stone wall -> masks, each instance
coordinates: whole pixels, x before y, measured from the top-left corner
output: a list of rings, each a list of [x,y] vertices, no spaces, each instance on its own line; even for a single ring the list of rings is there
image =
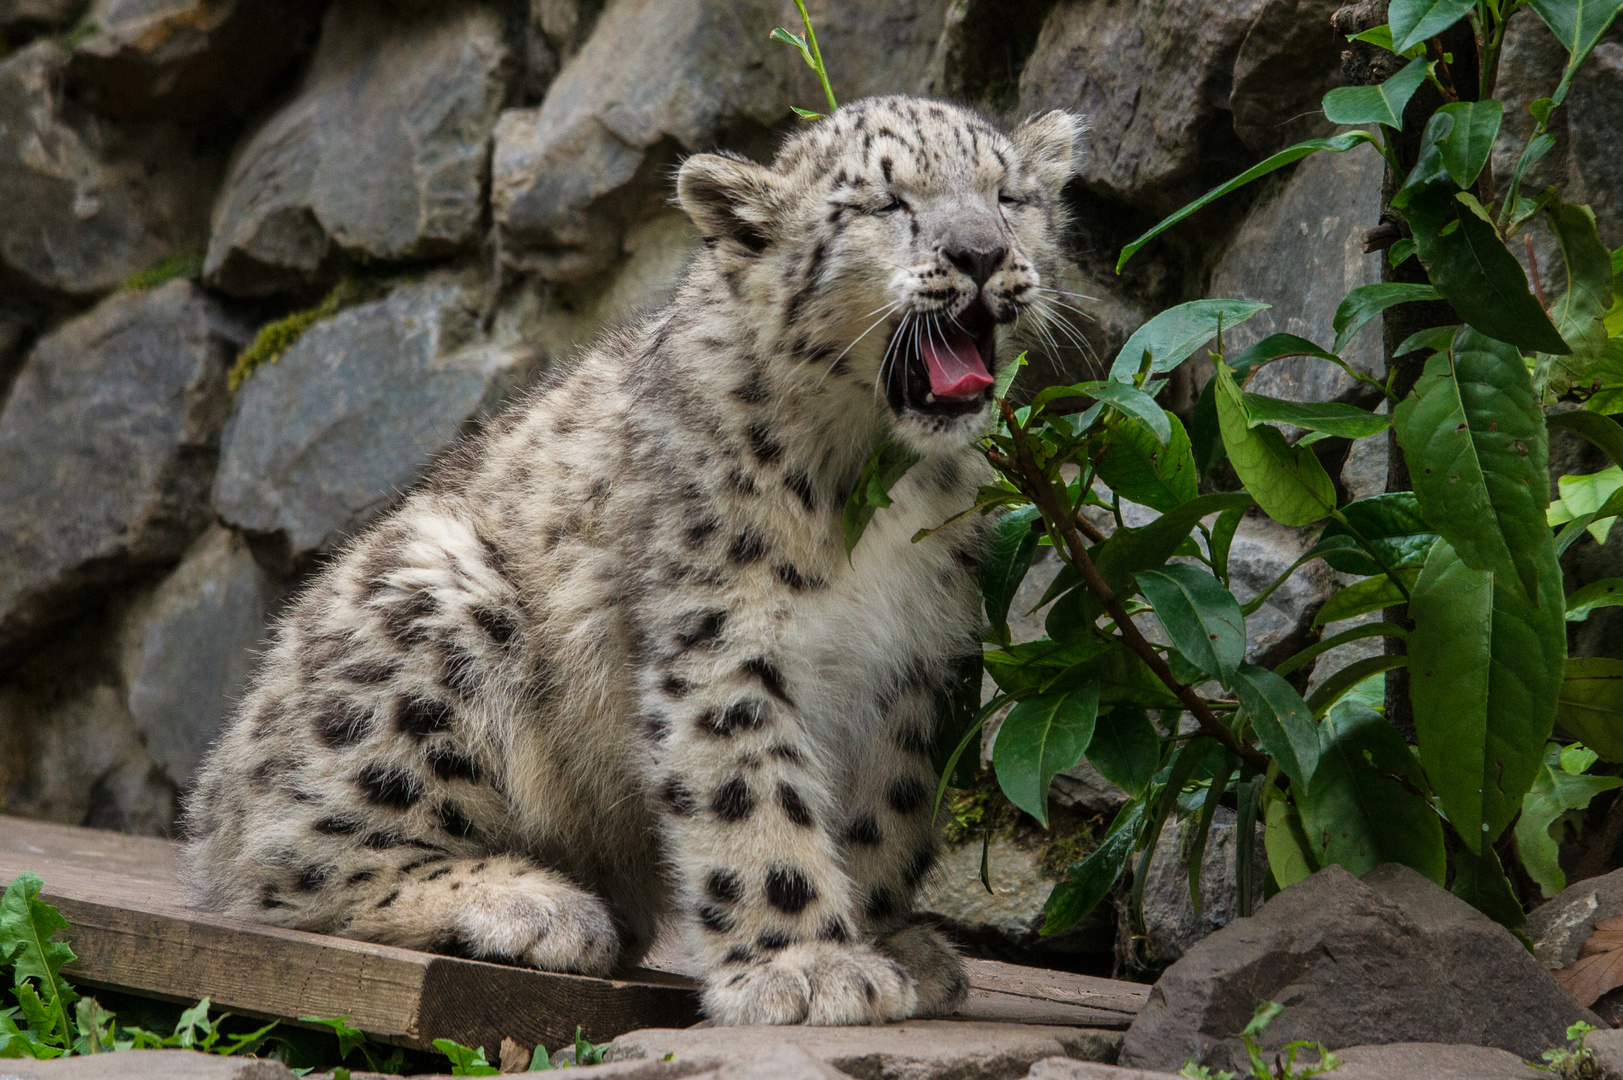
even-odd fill
[[[151,833],[168,832],[197,762],[243,684],[267,621],[310,569],[408,488],[430,462],[559,358],[667,298],[696,240],[670,200],[671,168],[684,154],[720,146],[762,156],[821,99],[813,74],[768,32],[796,20],[785,0],[0,0],[0,456],[0,797],[11,812]],[[1381,271],[1360,244],[1377,211],[1381,164],[1371,150],[1319,157],[1201,215],[1113,276],[1115,250],[1162,214],[1289,141],[1327,133],[1316,99],[1341,77],[1329,0],[818,0],[811,4],[836,90],[845,98],[914,91],[968,100],[1005,119],[1056,106],[1093,114],[1092,150],[1069,194],[1075,213],[1076,340],[1038,360],[1040,377],[1088,377],[1150,312],[1203,294],[1265,299],[1277,306],[1233,335],[1232,345],[1278,329],[1327,340],[1335,300]],[[1612,152],[1623,116],[1623,43],[1606,41],[1575,88],[1545,174],[1569,178],[1596,203],[1608,242],[1623,243],[1623,159]],[[316,324],[278,361],[231,390],[226,371],[259,327],[317,304],[339,280],[365,280],[365,299]],[[1560,49],[1528,13],[1507,49],[1505,85],[1514,103],[1547,93],[1561,65]],[[1259,651],[1294,640],[1335,582],[1317,570],[1277,595],[1259,617]],[[1235,545],[1240,579],[1259,588],[1302,549],[1302,538],[1256,521]],[[1268,392],[1354,395],[1356,386],[1333,368],[1303,364],[1270,368]],[[1377,445],[1347,461],[1341,480],[1354,496],[1380,490],[1385,468]],[[1621,529],[1606,550],[1577,545],[1572,569],[1593,578],[1615,562]],[[1360,369],[1381,364],[1373,328],[1351,350]],[[1599,616],[1579,632],[1581,648],[1598,649],[1612,626]],[[1585,466],[1581,449],[1561,447],[1568,472]],[[1174,392],[1192,401],[1195,372]]]

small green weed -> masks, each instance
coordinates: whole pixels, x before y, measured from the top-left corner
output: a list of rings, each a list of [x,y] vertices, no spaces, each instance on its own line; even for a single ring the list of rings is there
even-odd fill
[[[171,255],[148,269],[131,274],[120,285],[120,291],[137,291],[155,288],[176,278],[195,279],[201,276],[206,258],[202,253],[191,252]]]
[[[1304,1080],[1336,1069],[1341,1063],[1323,1044],[1307,1040],[1299,1040],[1285,1045],[1276,1052],[1271,1066],[1264,1058],[1264,1051],[1256,1038],[1285,1009],[1281,1003],[1267,1002],[1257,1007],[1253,1018],[1242,1031],[1241,1036],[1250,1060],[1249,1079],[1254,1080]],[[1193,1080],[1236,1080],[1236,1073],[1211,1069],[1190,1058],[1176,1075]],[[1320,1059],[1318,1064],[1296,1067],[1296,1056],[1306,1048],[1316,1051]]]
[[[317,306],[291,313],[260,328],[251,344],[240,353],[228,374],[229,388],[234,391],[262,365],[276,362],[314,325],[336,315],[344,309],[378,298],[387,290],[384,282],[378,277],[359,274],[346,274]]]
[[[404,1067],[404,1052],[396,1047],[388,1057],[378,1057],[363,1031],[347,1026],[347,1016],[328,1018],[309,1016],[300,1017],[301,1021],[324,1025],[332,1028],[338,1040],[339,1061],[347,1061],[353,1052],[360,1051],[368,1071],[398,1075]]]
[[[584,1037],[582,1027],[577,1025],[573,1049],[574,1059],[554,1066],[545,1045],[536,1045],[526,1072],[532,1072],[602,1064],[610,1043],[595,1044]],[[489,1063],[482,1048],[471,1048],[447,1039],[435,1039],[433,1045],[449,1058],[453,1064],[452,1076],[486,1076],[499,1074],[499,1070]],[[672,1060],[675,1055],[667,1055],[665,1060]]]
[[[1595,1030],[1593,1026],[1581,1021],[1569,1026],[1566,1033],[1569,1046],[1545,1051],[1541,1056],[1546,1065],[1532,1065],[1553,1073],[1565,1080],[1593,1080],[1600,1075],[1593,1051],[1586,1047],[1587,1036]]]

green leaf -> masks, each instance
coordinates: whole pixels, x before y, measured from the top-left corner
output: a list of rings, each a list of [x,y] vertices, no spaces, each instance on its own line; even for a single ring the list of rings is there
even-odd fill
[[[857,484],[844,505],[842,516],[842,525],[848,559],[853,552],[875,512],[893,504],[888,492],[921,458],[911,450],[891,440],[886,440],[876,447],[860,473]]]
[[[1449,349],[1460,327],[1458,323],[1450,325],[1425,329],[1412,334],[1399,345],[1394,355],[1402,356],[1421,351],[1445,351]]]
[[[1559,499],[1548,507],[1547,520],[1551,526],[1583,518],[1585,528],[1593,535],[1597,543],[1605,543],[1616,513],[1608,513],[1603,517],[1603,511],[1622,509],[1614,499],[1623,487],[1623,469],[1612,466],[1597,473],[1577,476],[1561,476],[1558,481]]]
[[[1173,643],[1188,661],[1207,674],[1219,678],[1228,686],[1234,671],[1244,660],[1247,640],[1244,617],[1236,600],[1226,588],[1204,569],[1186,564],[1169,564],[1159,570],[1144,570],[1136,575],[1138,584]]]
[[[1444,353],[1430,358],[1411,395],[1394,408],[1394,424],[1424,516],[1472,569],[1500,572],[1520,581],[1528,596],[1536,595],[1539,559],[1549,531],[1544,512],[1548,505],[1547,432],[1524,362],[1514,348],[1467,328],[1456,339],[1452,359]]]
[[[1427,791],[1425,776],[1398,732],[1382,715],[1351,701],[1334,708],[1320,728],[1320,758],[1311,783],[1296,797],[1304,829],[1319,865],[1339,864],[1358,877],[1388,861],[1409,866],[1439,885],[1444,885],[1447,865],[1441,821],[1422,793]]]
[[[1623,578],[1611,577],[1597,580],[1573,592],[1567,599],[1566,620],[1570,622],[1584,622],[1594,609],[1605,607],[1623,605]]]
[[[1244,516],[1244,509],[1233,509],[1222,512],[1211,528],[1209,542],[1211,564],[1215,572],[1224,583],[1228,586],[1230,576],[1228,565],[1233,539]]]
[[[995,527],[987,555],[979,574],[987,616],[997,640],[1006,643],[1010,640],[1008,613],[1015,594],[1031,565],[1040,536],[1032,530],[1032,523],[1041,519],[1036,506],[1027,506],[1004,515]]]
[[[1271,518],[1286,526],[1303,526],[1322,519],[1336,508],[1335,485],[1309,447],[1291,447],[1277,429],[1264,425],[1253,427],[1243,396],[1226,364],[1218,363],[1216,397],[1220,429],[1231,464],[1253,498]]]
[[[1268,803],[1265,815],[1264,841],[1270,872],[1279,888],[1286,888],[1310,876],[1319,869],[1317,862],[1296,808],[1286,799],[1271,799]]]
[[[1402,53],[1447,29],[1473,9],[1476,0],[1392,0],[1389,8],[1390,32],[1395,41],[1392,51]]]
[[[946,775],[954,787],[967,788],[974,786],[976,761],[952,762],[954,768],[949,770],[948,765],[954,750],[973,726],[981,709],[981,696],[984,666],[982,653],[967,654],[954,670],[946,706],[932,742],[931,758],[938,776]]]
[[[1171,413],[1163,413],[1164,421],[1170,432],[1169,438],[1159,441],[1149,428],[1134,419],[1124,417],[1111,431],[1096,471],[1101,480],[1124,499],[1165,512],[1173,510],[1196,497],[1198,480],[1189,440],[1181,422]]]
[[[1390,24],[1383,23],[1359,33],[1348,35],[1348,41],[1363,41],[1390,52],[1397,53]],[[1425,48],[1423,43],[1398,54],[1410,59],[1424,54]]]
[[[1144,794],[1159,766],[1161,744],[1159,736],[1142,708],[1133,706],[1122,706],[1099,714],[1092,738],[1087,748],[1087,759],[1105,779],[1137,798]]]
[[[1163,446],[1172,438],[1171,417],[1150,395],[1126,383],[1112,380],[1102,380],[1081,383],[1069,388],[1052,388],[1039,395],[1037,401],[1055,390],[1070,390],[1106,403],[1128,416],[1140,421],[1149,428]],[[1070,396],[1062,392],[1056,396]]]
[[[1623,763],[1623,661],[1607,658],[1571,658],[1566,661],[1563,680],[1560,686],[1556,722],[1560,729],[1577,738],[1609,762]]]
[[[1382,654],[1361,659],[1350,664],[1336,672],[1315,688],[1306,701],[1316,720],[1338,703],[1343,696],[1351,693],[1371,677],[1384,676],[1385,672],[1407,666],[1407,657],[1402,655]]]
[[[1341,515],[1347,523],[1331,519],[1320,534],[1320,544],[1335,538],[1345,538],[1356,545],[1355,537],[1361,537],[1380,559],[1380,565],[1360,546],[1324,552],[1324,561],[1334,569],[1343,573],[1372,576],[1387,570],[1416,569],[1423,565],[1437,534],[1421,515],[1419,502],[1412,492],[1392,492],[1354,501],[1342,508]]]
[[[1468,847],[1479,853],[1495,840],[1521,807],[1521,798],[1531,784],[1555,718],[1566,648],[1561,572],[1548,531],[1535,550],[1535,588],[1526,593],[1489,573],[1471,569],[1443,539],[1438,541],[1416,585],[1408,611],[1416,626],[1408,641],[1410,691],[1422,763],[1448,817]]]
[[[1330,138],[1309,140],[1281,150],[1237,176],[1219,185],[1163,220],[1123,248],[1115,270],[1119,275],[1127,261],[1151,240],[1207,205],[1249,183],[1321,150],[1340,153],[1364,143],[1376,144],[1376,140],[1366,131],[1351,131]]]
[[[1333,328],[1336,334],[1333,350],[1337,353],[1341,352],[1361,328],[1377,315],[1389,308],[1404,303],[1440,300],[1440,295],[1431,285],[1398,283],[1376,283],[1357,287],[1347,294],[1338,307],[1333,319]]]
[[[1185,859],[1189,889],[1196,919],[1201,920],[1201,894],[1200,885],[1204,864],[1204,856],[1213,820],[1239,763],[1238,758],[1226,751],[1221,756],[1221,762],[1214,772],[1201,807],[1192,837],[1187,837],[1185,846],[1187,853]]]
[[[1192,414],[1189,433],[1197,467],[1204,476],[1226,457],[1222,443],[1216,409],[1215,377],[1207,380],[1198,398]],[[1252,369],[1282,358],[1297,356],[1312,356],[1340,364],[1341,358],[1296,335],[1279,333],[1263,339],[1229,360],[1236,383],[1243,383]]]
[[[1521,814],[1514,828],[1517,851],[1528,874],[1540,887],[1545,898],[1553,898],[1566,887],[1566,878],[1559,864],[1558,839],[1550,835],[1550,828],[1565,812],[1585,810],[1594,796],[1623,785],[1623,777],[1573,775],[1561,766],[1561,746],[1553,743],[1546,746],[1544,759],[1538,770],[1531,788],[1524,797]]]
[[[1243,400],[1253,428],[1265,422],[1279,423],[1351,439],[1365,438],[1385,430],[1390,425],[1390,418],[1348,404],[1336,402],[1300,402],[1244,393]]]
[[[1334,592],[1315,615],[1313,625],[1317,627],[1343,621],[1390,607],[1400,606],[1407,602],[1403,593],[1387,574],[1364,579]],[[1408,588],[1412,588],[1413,582],[1418,575],[1418,569],[1394,571]]]
[[[1462,189],[1471,189],[1488,160],[1502,122],[1503,106],[1499,100],[1489,99],[1484,101],[1455,102],[1444,104],[1437,111],[1453,119],[1453,129],[1439,143],[1443,164],[1452,180]],[[1462,0],[1468,8],[1471,0]]]
[[[1069,643],[1046,638],[987,651],[982,658],[986,669],[1003,692],[1024,697],[1051,684],[1059,674],[1081,663],[1123,646],[1112,643],[1095,634],[1079,642]]]
[[[1454,858],[1455,878],[1451,892],[1513,931],[1525,924],[1526,914],[1503,870],[1497,854],[1491,846],[1484,844],[1480,855],[1467,849],[1457,851]]]
[[[464,1046],[449,1039],[434,1039],[432,1045],[449,1059],[452,1064],[451,1076],[482,1076],[499,1075],[499,1070],[489,1065],[483,1047],[475,1048]]]
[[[1145,354],[1149,355],[1151,373],[1166,373],[1176,368],[1198,349],[1217,335],[1219,328],[1229,330],[1269,307],[1266,303],[1224,299],[1207,299],[1188,302],[1165,310],[1141,326],[1128,340],[1118,355],[1110,371],[1111,380],[1131,384],[1143,365]]]
[[[1238,669],[1235,687],[1240,705],[1251,722],[1262,747],[1296,787],[1305,787],[1313,776],[1319,756],[1319,736],[1310,709],[1291,685],[1270,670],[1243,663]]]
[[[1557,90],[1551,97],[1556,105],[1563,100],[1573,77],[1623,7],[1623,0],[1531,0],[1531,5],[1569,53],[1569,61]]]
[[[1322,104],[1326,118],[1333,123],[1347,125],[1383,124],[1394,129],[1402,128],[1402,113],[1409,99],[1425,80],[1428,65],[1424,58],[1417,58],[1380,85],[1339,87],[1324,95]]]
[[[1079,764],[1092,738],[1099,705],[1099,690],[1097,684],[1068,692],[1044,695],[1017,703],[1004,720],[993,747],[993,765],[1000,786],[1011,802],[1048,827],[1047,794],[1054,774]]]
[[[1060,933],[1075,925],[1092,912],[1119,880],[1137,842],[1143,821],[1145,808],[1142,800],[1134,799],[1120,810],[1100,846],[1069,868],[1066,877],[1054,887],[1044,906],[1044,921],[1040,933],[1045,936]]]
[[[996,399],[1006,398],[1009,390],[1016,378],[1020,369],[1027,366],[1027,354],[1023,352],[1017,356],[1015,360],[1004,367],[997,375],[994,382],[993,395]]]
[[[1599,755],[1579,742],[1561,749],[1558,758],[1561,769],[1572,775],[1581,775],[1599,760]]]
[[[1430,272],[1433,286],[1466,322],[1486,336],[1529,350],[1564,355],[1570,350],[1540,304],[1529,291],[1526,273],[1492,226],[1453,198],[1450,183],[1439,182],[1416,194],[1403,211],[1415,237],[1420,257]]]
[[[80,997],[60,974],[61,967],[77,958],[67,943],[51,940],[57,932],[68,928],[68,924],[53,905],[37,900],[43,884],[37,875],[25,871],[12,880],[0,901],[0,947],[13,967],[15,985],[19,987],[28,979],[37,980],[39,996],[45,1010],[41,1036],[59,1046],[65,1046],[72,1040],[69,1008]]]
[[[1274,668],[1275,673],[1282,676],[1288,675],[1324,653],[1345,644],[1368,637],[1385,636],[1405,638],[1409,635],[1407,629],[1396,623],[1382,621],[1355,626],[1305,648]]]
[[[1615,465],[1623,466],[1623,427],[1609,417],[1583,410],[1552,414],[1545,419],[1548,428],[1569,431],[1582,437],[1604,451]]]
[[[1210,515],[1233,509],[1243,509],[1253,504],[1253,499],[1245,493],[1215,493],[1198,497],[1144,526],[1119,528],[1105,541],[1089,551],[1099,572],[1111,589],[1119,594],[1129,589],[1137,572],[1158,567],[1171,558],[1200,520]]]
[[[1571,351],[1565,356],[1540,355],[1535,382],[1551,397],[1559,396],[1575,383],[1585,380],[1591,370],[1600,362],[1608,340],[1604,319],[1613,302],[1613,278],[1610,255],[1597,233],[1593,212],[1588,206],[1557,203],[1546,216],[1560,244],[1568,274],[1568,287],[1553,307],[1549,315]]]

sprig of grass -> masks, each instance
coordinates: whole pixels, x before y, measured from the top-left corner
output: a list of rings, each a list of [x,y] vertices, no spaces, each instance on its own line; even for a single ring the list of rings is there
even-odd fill
[[[838,107],[817,41],[812,22],[803,0],[796,0],[796,5],[803,20],[804,32],[797,35],[782,27],[774,29],[770,35],[771,39],[785,42],[797,48],[805,61],[817,74],[826,97],[830,112],[836,111]],[[791,106],[797,116],[809,120],[821,118],[824,114]]]

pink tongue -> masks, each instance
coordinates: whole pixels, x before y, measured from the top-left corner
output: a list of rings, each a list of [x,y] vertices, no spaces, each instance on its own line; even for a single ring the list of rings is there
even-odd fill
[[[920,350],[928,372],[932,393],[939,398],[962,399],[976,396],[994,381],[986,369],[972,335],[955,326],[949,324],[945,329],[945,342],[940,342],[927,335],[921,342]]]

